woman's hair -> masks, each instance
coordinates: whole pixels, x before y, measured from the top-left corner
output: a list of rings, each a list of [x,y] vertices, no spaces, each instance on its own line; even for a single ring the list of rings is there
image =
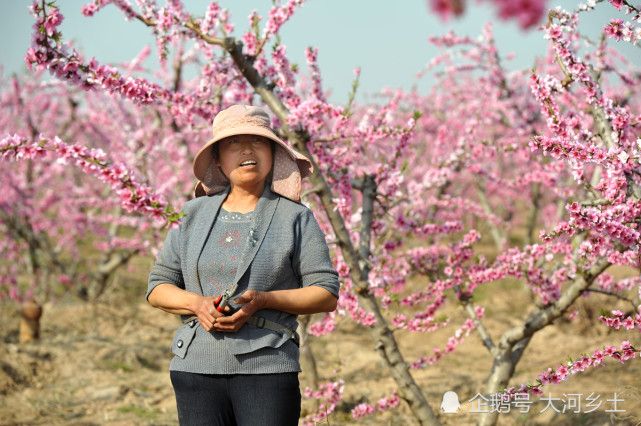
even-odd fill
[[[213,160],[214,159],[217,163],[219,160],[219,145],[217,142],[215,145],[214,143],[211,149],[212,149]]]

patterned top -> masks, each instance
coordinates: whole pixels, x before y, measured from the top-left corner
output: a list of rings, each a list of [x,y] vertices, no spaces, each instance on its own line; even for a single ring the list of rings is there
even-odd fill
[[[202,289],[205,296],[218,296],[233,285],[243,254],[247,248],[254,224],[254,212],[244,213],[230,212],[221,207],[220,211],[211,231],[208,235],[201,255],[198,261],[198,275],[202,284]],[[237,362],[229,362],[235,359],[228,351],[222,337],[224,333],[215,331],[210,333],[199,327],[196,332],[209,340],[210,344],[206,348],[192,347],[193,355],[199,358],[208,360],[208,373],[227,374],[233,374],[242,371]],[[195,368],[190,360],[176,357],[171,362],[171,369],[197,373],[203,371]],[[240,294],[244,288],[239,288],[235,294]],[[229,304],[233,306],[233,296]]]
[[[227,211],[221,208],[220,213],[208,238],[198,262],[198,274],[201,279],[205,296],[219,296],[225,290],[231,287],[234,281],[240,260],[253,224],[254,213],[250,212],[245,214]]]

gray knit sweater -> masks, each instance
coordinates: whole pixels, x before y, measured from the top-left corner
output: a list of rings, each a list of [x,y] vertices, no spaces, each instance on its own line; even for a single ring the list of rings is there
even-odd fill
[[[332,266],[325,238],[311,211],[306,207],[273,193],[267,185],[254,211],[253,221],[235,277],[238,287],[237,296],[248,289],[263,291],[300,288],[313,285],[323,287],[338,297],[339,284],[338,275]],[[170,365],[171,370],[208,374],[262,374],[300,371],[298,348],[285,332],[277,332],[245,324],[237,333],[207,332],[194,320],[177,329],[171,349],[175,356]],[[203,294],[203,284],[209,282],[211,277],[199,276],[198,261],[211,232],[222,203],[229,192],[228,187],[224,192],[192,200],[184,204],[182,224],[177,228],[170,230],[149,277],[147,297],[156,286],[162,283],[169,283],[198,294]],[[295,315],[273,310],[260,310],[255,314],[294,330],[299,326]]]

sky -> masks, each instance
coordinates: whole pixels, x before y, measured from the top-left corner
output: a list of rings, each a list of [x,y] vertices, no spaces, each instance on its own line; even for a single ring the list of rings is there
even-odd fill
[[[361,73],[358,99],[365,99],[385,88],[410,90],[413,86],[426,91],[432,82],[429,78],[417,79],[416,75],[439,51],[428,42],[429,37],[442,35],[451,30],[460,35],[478,37],[484,25],[490,21],[494,21],[494,34],[500,54],[504,57],[511,53],[515,57],[504,65],[509,69],[519,69],[531,67],[536,56],[544,53],[547,44],[541,32],[532,29],[527,31],[520,29],[516,22],[496,20],[494,7],[488,2],[467,1],[468,9],[463,17],[443,22],[433,13],[429,12],[426,0],[308,0],[282,28],[281,38],[293,63],[305,64],[304,50],[309,46],[318,48],[319,64],[325,88],[331,90],[330,100],[343,105],[348,99],[354,77],[353,69],[360,68]],[[138,21],[126,21],[123,14],[110,4],[93,17],[83,17],[79,10],[90,0],[58,0],[57,4],[65,17],[61,29],[65,40],[74,40],[76,47],[88,58],[95,57],[101,63],[123,63],[134,57],[148,44],[155,50],[155,41],[150,30]],[[0,2],[0,58],[4,75],[27,72],[23,57],[30,44],[33,19],[27,10],[30,0],[5,0]],[[233,35],[240,37],[248,25],[247,17],[254,8],[266,19],[272,0],[222,0],[218,3],[231,11],[231,21],[237,26]],[[582,16],[582,28],[595,35],[618,13],[608,2],[597,4],[596,10]],[[209,2],[204,0],[182,0],[189,11],[197,16],[202,16]],[[577,8],[580,0],[549,0],[549,7],[560,5],[569,10]],[[641,65],[641,50],[637,47],[623,46],[623,53]],[[147,65],[153,66],[154,60]]]

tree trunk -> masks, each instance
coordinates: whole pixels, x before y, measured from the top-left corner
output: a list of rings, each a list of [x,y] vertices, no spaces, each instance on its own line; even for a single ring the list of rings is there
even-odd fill
[[[543,309],[535,308],[528,316],[523,323],[507,330],[502,335],[498,344],[495,348],[493,354],[494,359],[492,369],[488,379],[486,390],[486,397],[493,395],[506,388],[524,351],[535,333],[541,330],[563,315],[582,293],[592,284],[594,280],[611,265],[606,258],[601,258],[588,270],[577,276],[561,297]],[[480,414],[477,425],[488,426],[495,425],[498,420],[499,413],[495,412]]]
[[[19,339],[19,344],[25,344],[39,339],[40,331],[40,320],[42,313],[42,307],[32,300],[22,303],[20,312],[21,316],[20,324]]]
[[[511,345],[507,348],[501,349],[494,358],[492,369],[487,381],[485,397],[489,399],[491,395],[495,395],[508,387],[508,384],[514,373],[516,366],[520,360],[524,351],[531,339],[529,336],[520,341],[515,345]],[[489,412],[480,414],[476,425],[483,426],[492,426],[496,424],[500,413],[496,410]]]

